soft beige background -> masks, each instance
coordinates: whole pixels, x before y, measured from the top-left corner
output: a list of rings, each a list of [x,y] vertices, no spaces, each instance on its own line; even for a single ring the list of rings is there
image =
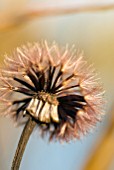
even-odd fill
[[[99,74],[102,80],[103,85],[106,90],[106,96],[107,100],[106,111],[107,114],[100,126],[98,126],[96,132],[90,135],[80,142],[74,142],[68,145],[62,146],[58,143],[54,144],[48,144],[47,140],[42,140],[38,135],[38,129],[36,129],[28,146],[26,150],[25,156],[22,163],[21,170],[43,170],[47,168],[49,170],[57,169],[74,170],[82,170],[83,165],[86,161],[86,160],[90,155],[96,143],[101,138],[107,127],[110,121],[110,117],[111,110],[113,106],[114,100],[114,11],[113,10],[109,11],[101,12],[85,13],[62,16],[51,17],[37,18],[22,25],[11,29],[0,30],[0,60],[2,61],[4,57],[4,53],[9,53],[16,47],[26,42],[31,41],[38,41],[44,39],[51,42],[54,40],[58,42],[59,44],[64,45],[67,43],[71,44],[75,44],[77,48],[83,50],[85,55],[88,59],[90,63],[94,63],[95,67]],[[11,162],[23,127],[15,128],[13,125],[12,121],[6,118],[0,118],[0,170],[10,170]],[[23,1],[16,1],[10,0],[10,2],[5,0],[0,2],[1,6],[0,8],[1,12],[0,14],[5,13],[8,17],[12,10],[13,15],[15,15],[17,10],[24,8],[24,3],[26,6],[27,0]],[[114,169],[113,163],[110,166],[110,170]],[[5,21],[0,20],[0,24]],[[68,3],[71,2],[67,0]]]

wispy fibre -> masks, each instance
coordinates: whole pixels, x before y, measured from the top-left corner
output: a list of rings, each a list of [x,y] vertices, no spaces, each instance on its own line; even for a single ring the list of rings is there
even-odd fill
[[[98,80],[95,72],[92,66],[88,66],[87,62],[83,58],[82,54],[76,53],[74,48],[68,48],[68,45],[64,48],[59,48],[56,43],[49,45],[45,40],[45,42],[29,44],[16,49],[13,53],[11,57],[7,56],[4,61],[5,65],[1,70],[0,83],[0,98],[2,114],[5,115],[9,115],[13,118],[18,122],[20,122],[29,116],[37,123],[43,135],[49,131],[50,136],[50,140],[51,138],[68,141],[74,138],[79,138],[83,133],[84,135],[92,129],[101,118],[104,113],[103,107],[104,101],[103,95],[104,93],[100,84]]]

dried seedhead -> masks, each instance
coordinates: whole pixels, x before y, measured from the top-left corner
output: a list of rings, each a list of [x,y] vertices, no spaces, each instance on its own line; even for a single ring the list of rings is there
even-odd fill
[[[31,44],[29,43],[25,46],[16,49],[11,57],[6,57],[4,61],[5,63],[5,67],[1,69],[0,84],[0,97],[2,113],[4,115],[9,115],[14,118],[17,122],[24,117],[31,116],[37,123],[41,129],[43,135],[48,131],[50,135],[50,139],[54,138],[57,139],[69,141],[70,139],[77,138],[91,130],[96,124],[100,119],[103,112],[104,103],[102,86],[99,84],[94,71],[91,66],[88,66],[86,62],[83,58],[82,54],[76,54],[74,49],[69,49],[66,45],[66,48],[62,49],[60,48],[54,43],[49,47],[46,41],[44,42]]]

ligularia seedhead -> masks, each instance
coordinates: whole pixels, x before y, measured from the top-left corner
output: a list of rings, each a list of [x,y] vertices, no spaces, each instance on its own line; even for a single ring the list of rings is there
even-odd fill
[[[67,45],[65,48],[59,48],[55,42],[50,47],[46,41],[45,42],[37,43],[30,44],[30,43],[15,50],[11,57],[7,56],[4,61],[5,65],[1,70],[0,81],[0,98],[2,114],[10,116],[18,122],[24,121],[30,117],[38,125],[41,130],[42,134],[49,133],[51,139],[56,139],[68,141],[74,138],[80,138],[81,134],[85,134],[91,130],[96,124],[100,119],[102,114],[104,113],[103,108],[104,101],[102,88],[97,79],[96,74],[92,67],[93,66],[88,66],[87,62],[83,58],[82,54],[76,53],[74,48],[69,49]]]

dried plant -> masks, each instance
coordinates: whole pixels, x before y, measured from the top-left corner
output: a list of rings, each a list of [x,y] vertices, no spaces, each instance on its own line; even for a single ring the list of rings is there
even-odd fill
[[[1,69],[0,86],[0,95],[2,114],[11,116],[14,120],[20,123],[24,120],[25,122],[27,121],[18,146],[14,159],[12,166],[12,170],[17,170],[20,164],[25,147],[32,131],[37,124],[41,130],[43,136],[48,133],[50,137],[49,138],[50,140],[54,139],[62,141],[68,141],[72,139],[79,139],[83,135],[84,135],[92,129],[101,118],[104,113],[104,100],[103,96],[104,92],[101,85],[100,85],[95,72],[92,66],[88,66],[87,62],[83,58],[82,54],[76,53],[74,48],[68,48],[68,45],[64,48],[59,48],[55,42],[49,46],[46,41],[44,42],[31,44],[29,43],[25,46],[16,49],[11,57],[6,56],[5,61],[5,66]]]

